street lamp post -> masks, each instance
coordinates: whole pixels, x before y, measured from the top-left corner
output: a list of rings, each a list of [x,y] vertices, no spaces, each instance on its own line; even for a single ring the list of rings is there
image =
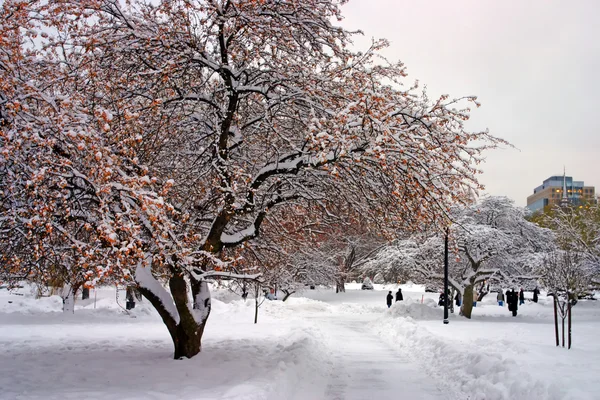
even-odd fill
[[[449,324],[448,315],[448,238],[449,230],[447,227],[446,229],[444,245],[444,300],[445,298],[444,305],[444,315],[443,324]]]

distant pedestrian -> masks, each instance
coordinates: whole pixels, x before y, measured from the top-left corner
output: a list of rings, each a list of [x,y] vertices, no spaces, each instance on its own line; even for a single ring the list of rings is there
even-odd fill
[[[456,306],[460,307],[461,305],[461,295],[459,291],[457,291],[457,293],[455,297],[455,302]]]
[[[538,299],[539,291],[537,287],[536,286],[533,292],[533,302],[537,303],[538,301]]]
[[[475,307],[477,306],[477,302],[479,294],[475,291],[477,290],[473,290],[473,306]]]
[[[391,292],[390,290],[386,298],[388,308],[390,308],[392,304],[394,297],[392,294],[392,290]]]
[[[519,294],[519,305],[523,305],[525,301],[523,288],[521,288]]]
[[[507,300],[509,305],[509,309],[512,313],[513,317],[517,317],[518,303],[518,295],[515,291],[513,288],[508,299]]]
[[[500,305],[502,308],[504,303],[505,297],[501,289],[498,292],[497,299],[499,307]]]
[[[400,287],[396,293],[396,302],[399,301],[403,301],[403,295],[401,289]]]
[[[444,306],[445,302],[445,297],[447,296],[443,293],[441,293],[439,297],[438,304],[438,306]]]

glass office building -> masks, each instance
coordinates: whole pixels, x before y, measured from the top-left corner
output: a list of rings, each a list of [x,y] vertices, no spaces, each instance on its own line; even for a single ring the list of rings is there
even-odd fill
[[[543,210],[547,206],[560,204],[563,197],[563,188],[566,187],[566,198],[570,204],[577,205],[596,201],[594,186],[585,186],[584,181],[574,181],[572,177],[566,176],[552,176],[543,181],[543,184],[534,189],[534,193],[527,198],[527,208],[534,212]]]

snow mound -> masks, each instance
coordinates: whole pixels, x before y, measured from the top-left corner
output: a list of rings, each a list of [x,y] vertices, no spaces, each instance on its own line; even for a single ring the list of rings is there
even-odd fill
[[[220,288],[214,289],[211,288],[211,298],[212,300],[216,299],[224,303],[229,303],[238,301],[242,299],[240,295],[228,289],[224,289]]]
[[[278,301],[267,301],[263,304],[266,305],[265,309],[274,314],[282,314],[282,316],[289,315],[289,311],[305,313],[332,313],[332,306],[322,301],[299,297],[295,298],[291,297],[286,302]]]
[[[459,398],[461,394],[469,393],[472,400],[499,400],[519,398],[551,399],[564,399],[564,394],[557,385],[547,385],[535,379],[527,372],[522,370],[506,351],[510,349],[510,342],[505,343],[509,347],[502,352],[492,352],[488,341],[455,342],[433,334],[418,323],[409,319],[382,318],[380,322],[373,325],[373,330],[389,344],[402,350],[413,357],[413,362],[420,362],[431,375],[446,382],[448,390],[448,398]],[[390,315],[403,309],[417,309],[416,304],[404,306],[397,306],[390,311]],[[446,368],[449,363],[456,368]],[[436,318],[440,317],[438,309]],[[422,310],[429,306],[423,305]]]
[[[425,285],[421,284],[416,284],[411,281],[408,281],[404,284],[399,285],[400,288],[405,291],[410,292],[425,292]]]
[[[381,313],[382,307],[381,305],[375,305],[355,303],[342,303],[342,304],[335,306],[333,311],[336,313],[353,314],[371,314],[375,313],[377,314]]]
[[[386,314],[394,318],[403,317],[409,317],[416,320],[420,320],[441,319],[443,311],[439,308],[434,300],[427,298],[423,303],[411,300],[395,302]]]
[[[14,295],[5,293],[4,295],[0,296],[0,313],[11,313],[36,314],[54,312],[62,312],[62,301],[61,297],[57,296],[44,297],[36,300],[33,296],[27,295]]]

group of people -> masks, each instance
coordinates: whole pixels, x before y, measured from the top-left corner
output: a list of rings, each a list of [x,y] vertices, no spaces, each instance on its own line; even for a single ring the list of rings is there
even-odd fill
[[[386,302],[389,309],[390,308],[394,299],[394,297],[391,290],[389,292],[386,298]],[[401,301],[403,300],[403,296],[401,288],[399,288],[395,296],[395,301]]]
[[[517,315],[518,306],[525,304],[525,298],[523,289],[522,287],[518,293],[513,289],[506,291],[506,298],[501,289],[498,292],[497,299],[498,305],[503,307],[505,299],[509,310],[513,316]],[[537,287],[533,290],[533,300],[536,304],[538,301],[539,291]]]
[[[514,289],[506,291],[506,301],[508,306],[508,310],[512,313],[513,317],[516,317],[518,308],[518,306],[524,304],[524,293],[522,287],[520,291],[517,295]],[[498,306],[504,306],[505,296],[500,288],[497,296]]]
[[[518,306],[524,304],[525,298],[523,289],[522,287],[518,293],[513,289],[506,291],[506,298],[505,295],[500,288],[498,291],[497,298],[498,305],[504,307],[505,297],[509,310],[513,316],[517,315]],[[394,300],[394,296],[390,290],[386,298],[388,308],[390,308]],[[404,300],[401,288],[399,288],[395,296],[395,302]],[[438,305],[443,306],[445,302],[445,296],[450,294],[450,291],[446,294],[442,292],[439,298]],[[533,292],[533,301],[537,304],[539,292],[538,288],[536,287]],[[457,292],[455,299],[457,307],[461,305],[461,300],[460,292]],[[478,295],[474,290],[473,293],[473,305],[476,306]]]

